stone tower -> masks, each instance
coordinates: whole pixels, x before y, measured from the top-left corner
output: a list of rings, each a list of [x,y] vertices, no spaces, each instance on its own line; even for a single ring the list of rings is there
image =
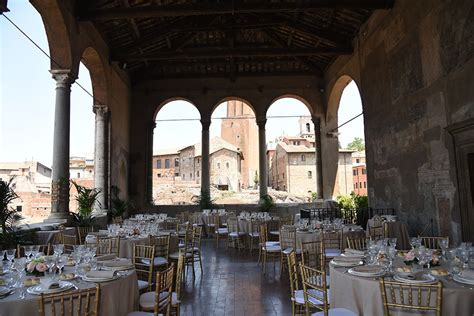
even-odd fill
[[[221,138],[239,148],[243,155],[243,159],[241,162],[241,178],[242,180],[241,187],[246,188],[254,185],[255,172],[258,171],[258,129],[253,111],[248,105],[240,101],[234,100],[227,102],[227,111],[226,118],[222,120],[221,127]]]

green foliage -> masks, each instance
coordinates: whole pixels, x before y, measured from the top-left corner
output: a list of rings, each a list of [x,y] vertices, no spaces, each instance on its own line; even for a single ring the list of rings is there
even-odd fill
[[[10,206],[10,203],[20,197],[15,193],[12,182],[14,178],[12,178],[8,181],[0,181],[0,219],[1,231],[3,235],[5,235],[13,230],[14,224],[22,219],[22,217],[17,210]]]
[[[120,194],[120,190],[117,186],[112,186],[111,189],[112,196],[111,201],[111,210],[109,210],[109,216],[114,217],[123,217],[125,213],[127,213],[132,207],[133,209],[133,204],[131,201],[127,200],[120,199],[119,194]]]
[[[311,201],[313,202],[317,200],[318,198],[318,193],[316,192],[311,192]]]
[[[256,187],[259,183],[259,176],[257,171],[255,171],[254,179],[253,180],[255,184]]]
[[[262,212],[269,212],[275,205],[275,203],[270,195],[265,195],[261,197],[259,201],[259,211]]]
[[[363,139],[359,137],[355,137],[352,142],[349,143],[347,147],[347,149],[359,151],[361,151],[365,150],[365,145]]]
[[[199,196],[195,196],[194,199],[196,203],[197,204],[198,204],[201,210],[207,209],[211,209],[215,208],[214,200],[212,198],[211,200],[210,192],[206,191],[201,191],[201,193]]]
[[[93,226],[95,220],[92,214],[94,206],[97,202],[97,196],[101,193],[99,189],[93,188],[88,188],[80,185],[73,181],[71,181],[77,191],[77,196],[76,194],[75,199],[78,205],[77,213],[71,213],[76,226],[83,227],[88,227]]]
[[[353,192],[349,195],[341,195],[337,197],[337,201],[341,210],[342,210],[344,215],[344,211],[355,210],[356,214],[356,221],[358,225],[365,227],[368,219],[368,197],[359,195]]]

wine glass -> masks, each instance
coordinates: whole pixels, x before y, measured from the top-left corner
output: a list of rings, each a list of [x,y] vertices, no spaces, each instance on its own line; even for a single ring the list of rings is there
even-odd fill
[[[396,256],[397,252],[395,246],[390,246],[389,248],[388,246],[387,254],[389,261],[389,271],[392,272],[393,272],[393,262]]]
[[[26,259],[29,260],[31,255],[32,255],[32,246],[24,246],[24,250]]]
[[[59,256],[63,254],[64,252],[64,245],[62,244],[54,244],[53,247],[54,251],[54,255]]]
[[[449,240],[447,239],[440,239],[439,241],[439,245],[442,251],[442,257],[445,258],[446,258],[446,251],[449,246]]]
[[[390,238],[389,241],[389,245],[394,248],[396,248],[397,242],[397,238]]]
[[[35,246],[31,246],[31,254],[33,258],[37,258],[39,254],[39,246],[37,245],[33,245]]]
[[[10,267],[12,266],[14,257],[15,257],[16,249],[7,249],[6,252],[7,259],[10,263]]]
[[[26,272],[23,270],[16,272],[15,281],[15,282],[12,287],[20,291],[19,299],[23,300],[26,296],[25,295],[25,288],[24,283],[26,275]]]
[[[58,268],[59,272],[61,272],[63,268],[66,264],[68,261],[68,256],[64,255],[60,255],[57,259],[56,266]]]

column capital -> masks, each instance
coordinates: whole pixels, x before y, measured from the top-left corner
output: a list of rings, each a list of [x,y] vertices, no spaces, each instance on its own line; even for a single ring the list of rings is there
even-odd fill
[[[205,119],[201,119],[201,123],[203,131],[204,130],[209,130],[210,124],[211,124],[211,120]]]
[[[259,128],[265,128],[266,123],[267,121],[266,117],[257,117],[256,120],[256,122]]]
[[[52,77],[56,82],[57,87],[62,88],[68,88],[74,82],[76,78],[69,69],[53,69],[49,71],[52,75]]]
[[[103,116],[107,113],[109,112],[109,108],[105,105],[93,105],[93,112],[98,116]]]

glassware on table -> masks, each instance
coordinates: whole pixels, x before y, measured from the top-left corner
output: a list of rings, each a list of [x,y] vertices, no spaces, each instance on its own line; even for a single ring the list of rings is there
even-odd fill
[[[393,246],[389,246],[386,252],[389,260],[389,271],[392,272],[393,272],[393,262],[396,257],[397,253],[397,251],[395,247]]]
[[[461,273],[462,269],[462,263],[458,260],[455,257],[450,263],[449,270],[450,274],[454,276],[454,275],[458,275]]]
[[[81,279],[85,277],[86,273],[91,270],[91,266],[88,264],[82,263],[76,266],[76,273],[79,275]]]
[[[389,245],[394,248],[396,248],[397,242],[397,238],[390,238],[389,241]]]
[[[26,293],[24,283],[26,275],[26,273],[23,268],[23,270],[16,272],[15,278],[15,282],[13,285],[13,287],[19,291],[20,295],[19,294],[19,299],[25,299],[26,296],[25,295]]]
[[[25,269],[27,259],[25,258],[16,258],[13,264],[13,269],[16,271],[24,271]]]
[[[64,255],[62,255],[58,257],[56,262],[56,266],[58,269],[60,273],[61,271],[68,261],[68,256]]]
[[[10,268],[11,268],[13,264],[13,260],[15,256],[16,250],[17,249],[7,249],[6,251],[6,255],[7,259],[10,263]]]
[[[53,245],[54,255],[59,256],[63,254],[64,252],[64,245],[62,244],[55,244]]]
[[[31,254],[33,258],[37,258],[39,254],[39,246],[37,245],[33,245],[35,246],[31,246]]]
[[[446,259],[446,250],[448,249],[449,245],[449,240],[444,238],[439,240],[439,245],[442,251],[442,258],[445,259]]]
[[[24,250],[26,259],[29,260],[32,254],[32,246],[24,246]]]

